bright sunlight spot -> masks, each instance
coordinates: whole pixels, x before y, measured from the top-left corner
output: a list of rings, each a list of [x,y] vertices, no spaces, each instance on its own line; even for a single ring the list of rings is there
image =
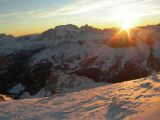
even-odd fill
[[[122,23],[122,25],[121,25],[124,30],[129,30],[129,29],[134,27],[133,23],[131,22],[127,22],[129,21]]]
[[[128,30],[134,27],[138,24],[139,20],[138,19],[138,13],[137,13],[134,11],[129,10],[129,8],[125,8],[121,10],[118,12],[119,13],[114,15],[115,20],[117,20],[118,25],[124,30]]]

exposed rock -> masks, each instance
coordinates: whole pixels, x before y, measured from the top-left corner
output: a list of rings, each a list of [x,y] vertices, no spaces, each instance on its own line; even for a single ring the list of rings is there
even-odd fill
[[[114,29],[102,30],[94,28],[89,26],[77,27],[73,25],[62,25],[46,31],[39,35],[34,36],[28,35],[17,38],[10,37],[6,37],[6,35],[1,35],[0,46],[0,93],[13,95],[14,97],[18,97],[22,94],[27,93],[33,96],[50,83],[51,82],[47,83],[49,78],[52,82],[53,86],[59,83],[60,79],[56,80],[51,71],[57,72],[59,70],[63,72],[62,76],[71,76],[76,73],[76,77],[78,76],[83,76],[98,82],[104,81],[113,83],[120,82],[127,80],[134,79],[146,76],[151,73],[151,69],[158,71],[160,70],[160,48],[159,34],[160,26],[149,26],[142,28],[152,32],[152,36],[154,33],[154,37],[150,37],[151,34],[146,34],[142,29],[136,30],[132,30],[131,43],[127,37],[127,33],[120,35],[114,39],[113,36],[119,31]],[[14,93],[15,89],[14,88],[20,84],[22,85],[23,89],[17,89],[19,92]],[[65,86],[73,86],[69,84],[61,82],[61,87]],[[66,77],[67,81],[70,77]],[[52,93],[55,93],[53,89]]]

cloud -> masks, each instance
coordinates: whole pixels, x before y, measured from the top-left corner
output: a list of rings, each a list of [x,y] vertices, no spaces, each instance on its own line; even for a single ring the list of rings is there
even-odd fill
[[[82,18],[92,19],[105,18],[106,20],[110,20],[124,18],[122,17],[126,15],[124,14],[132,14],[129,16],[138,17],[150,15],[159,14],[160,12],[160,5],[159,7],[160,1],[158,0],[143,0],[139,1],[135,0],[115,0],[117,1],[109,0],[79,0],[77,1],[61,7],[55,10],[45,11],[36,12],[32,14],[29,15],[32,17],[42,18],[59,17],[70,16],[73,18],[77,18],[77,16],[80,16]]]
[[[1,18],[12,16],[16,17],[18,16],[22,16],[37,19],[45,19],[50,18],[59,17],[63,19],[80,19],[95,20],[104,21],[119,20],[124,18],[128,16],[129,13],[131,17],[140,17],[149,15],[160,14],[160,5],[159,7],[160,1],[158,0],[113,0],[76,0],[78,1],[73,1],[73,2],[66,5],[64,5],[56,9],[52,10],[48,10],[44,11],[40,10],[34,10],[23,12],[10,13],[2,15],[0,15],[0,19]]]
[[[15,16],[19,15],[21,13],[17,12],[11,12],[13,13],[2,14],[1,13],[0,18],[8,17]]]

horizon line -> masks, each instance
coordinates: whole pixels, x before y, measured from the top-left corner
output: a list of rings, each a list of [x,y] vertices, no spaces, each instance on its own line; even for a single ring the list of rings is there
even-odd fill
[[[96,29],[102,30],[111,29],[119,29],[122,27],[120,26],[105,27],[96,27],[95,25],[91,25],[87,24],[82,25],[70,24],[71,23],[67,24],[57,25],[56,26],[49,28],[45,30],[40,31],[40,32],[26,33],[22,34],[24,33],[17,35],[15,33],[15,35],[11,33],[7,33],[3,32],[5,33],[0,33],[0,35],[5,34],[6,35],[10,35],[14,37],[21,37],[30,35],[39,34],[40,34],[50,29],[54,29],[58,26],[73,25],[79,28],[80,28],[87,25],[88,26],[92,27]],[[153,26],[160,25],[160,22],[152,24],[141,25],[137,25],[132,28],[134,28],[138,27]]]

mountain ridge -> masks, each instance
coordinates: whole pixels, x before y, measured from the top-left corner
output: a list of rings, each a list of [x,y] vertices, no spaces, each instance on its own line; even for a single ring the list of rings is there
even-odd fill
[[[59,71],[71,76],[75,74],[81,76],[91,79],[96,82],[108,82],[112,83],[121,82],[126,80],[135,79],[147,76],[151,73],[151,66],[155,71],[159,71],[160,54],[159,50],[160,46],[159,36],[160,26],[148,26],[131,30],[131,36],[133,44],[131,44],[127,41],[130,39],[123,39],[123,34],[118,36],[118,38],[114,38],[118,30],[113,29],[105,30],[101,30],[88,26],[81,27],[79,28],[73,25],[63,25],[50,30],[46,31],[41,34],[15,38],[0,39],[0,81],[1,79],[0,87],[1,85],[0,93],[8,94],[19,97],[27,92],[32,95],[37,94],[40,90],[44,88],[46,83],[50,78],[51,73]],[[20,84],[24,88],[17,93],[9,92],[14,88]],[[110,44],[110,41],[116,41],[116,47],[114,44]],[[57,80],[53,80],[53,84],[58,85]],[[149,44],[149,40],[153,40],[153,45]],[[153,33],[155,37],[150,37]],[[149,49],[151,45],[153,50]],[[148,31],[146,35],[146,31]]]

